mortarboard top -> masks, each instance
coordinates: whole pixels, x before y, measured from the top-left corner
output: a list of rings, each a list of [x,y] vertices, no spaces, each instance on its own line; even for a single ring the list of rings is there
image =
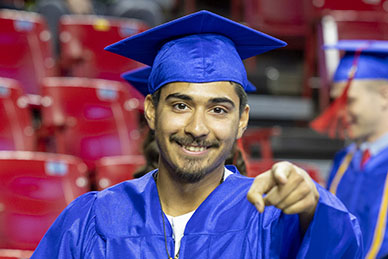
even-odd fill
[[[151,71],[151,67],[147,66],[148,67],[143,67],[135,69],[122,73],[121,76],[123,78],[133,86],[144,96],[148,95],[149,94],[148,85],[148,79],[150,75]],[[254,92],[257,90],[255,86],[249,81],[248,81],[246,92]]]
[[[206,11],[202,11],[174,20],[120,41],[107,47],[106,50],[135,60],[153,67],[148,84],[149,92],[152,93],[165,84],[176,81],[194,82],[233,81],[240,84],[246,89],[248,85],[244,66],[242,60],[270,50],[285,46],[285,42],[213,13]]]
[[[366,40],[340,40],[336,45],[325,46],[325,48],[333,48],[345,51],[344,55],[341,59],[333,78],[334,82],[346,81],[349,79],[349,75],[354,62],[355,52],[362,51],[359,55],[354,76],[354,79],[383,79],[388,80],[388,41]]]

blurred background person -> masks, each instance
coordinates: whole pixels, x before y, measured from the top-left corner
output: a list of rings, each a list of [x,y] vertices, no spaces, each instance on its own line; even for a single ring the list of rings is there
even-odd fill
[[[382,258],[388,255],[388,239],[386,222],[388,209],[388,94],[388,41],[345,40],[340,42],[332,47],[345,51],[334,75],[331,93],[335,100],[329,110],[332,109],[333,115],[340,116],[344,123],[346,136],[353,142],[336,154],[331,172],[328,181],[328,189],[343,201],[345,205],[359,220],[363,236],[365,250],[364,257],[369,258]],[[336,120],[332,116],[330,120]]]

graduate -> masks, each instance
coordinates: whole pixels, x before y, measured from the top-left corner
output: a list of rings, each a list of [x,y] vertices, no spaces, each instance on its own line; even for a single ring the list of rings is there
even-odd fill
[[[346,134],[354,142],[336,154],[331,172],[328,181],[328,189],[340,198],[352,214],[358,218],[363,236],[365,251],[364,258],[382,258],[388,255],[388,237],[386,224],[388,209],[388,77],[388,41],[376,41],[353,40],[349,41],[340,41],[336,46],[329,46],[345,52],[334,75],[331,96],[346,99],[345,121],[347,126]]]
[[[99,192],[92,192],[79,197],[65,209],[45,235],[31,258],[43,258],[196,258],[360,258],[363,252],[361,234],[357,220],[338,199],[313,181],[305,171],[287,162],[278,163],[270,170],[253,179],[243,176],[233,167],[225,168],[225,161],[237,139],[241,137],[248,124],[249,108],[245,91],[248,81],[242,60],[285,45],[282,41],[207,11],[201,11],[154,28],[111,45],[107,50],[141,62],[152,67],[148,82],[148,94],[144,102],[145,117],[150,128],[155,131],[155,137],[160,151],[158,168],[138,179],[127,181]]]

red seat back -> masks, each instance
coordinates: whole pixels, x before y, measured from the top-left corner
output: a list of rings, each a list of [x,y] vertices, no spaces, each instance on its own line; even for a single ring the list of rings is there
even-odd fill
[[[127,155],[140,154],[141,141],[138,126],[139,113],[137,109],[138,101],[130,95],[126,85],[120,82],[100,79],[74,78],[49,78],[44,81],[42,88],[43,96],[42,102],[43,106],[42,110],[43,124],[46,127],[55,127],[57,135],[58,151],[69,154],[75,155],[81,158],[91,167],[93,167],[93,162],[105,156]]]
[[[19,83],[15,79],[0,78],[0,121],[1,119],[0,128],[0,150],[26,150],[30,151],[34,150],[35,142],[34,131],[32,123],[31,116],[26,98],[23,94]]]
[[[261,31],[274,35],[281,36],[304,36],[308,33],[309,19],[310,15],[309,13],[312,8],[312,5],[310,1],[301,0],[295,1],[280,0],[276,1],[268,0],[246,0],[244,4],[244,15],[243,19],[252,27],[257,28]]]
[[[120,56],[116,55],[104,50],[105,47],[125,38],[148,29],[146,25],[140,21],[136,20],[113,18],[104,18],[92,15],[85,16],[69,15],[64,15],[60,21],[60,34],[61,56],[65,63],[67,71],[71,76],[97,78],[116,80],[122,80],[120,74],[129,70],[139,67],[139,63]]]
[[[26,249],[33,250],[49,227],[64,208],[74,199],[88,190],[87,169],[86,165],[79,159],[71,156],[33,152],[13,151],[0,151],[0,248],[15,249]]]
[[[252,157],[252,152],[255,147],[258,147],[260,152],[260,158],[267,160],[273,160],[273,155],[271,143],[271,139],[272,137],[280,134],[280,128],[248,128],[244,134],[242,138],[243,147],[245,152],[247,153],[248,157]]]
[[[99,160],[96,164],[96,175],[97,189],[101,190],[118,183],[128,180],[133,179],[133,173],[140,167],[145,164],[145,160],[143,156],[139,155],[134,155],[132,156],[123,156],[105,157]]]
[[[39,84],[42,79],[47,76],[53,76],[55,72],[55,61],[53,57],[51,42],[51,35],[43,18],[38,14],[29,12],[9,10],[0,10],[0,76],[2,76],[16,79],[21,82],[24,93],[33,94],[40,94]]]
[[[271,169],[274,164],[279,161],[273,159],[273,155],[271,143],[271,137],[281,134],[280,128],[249,128],[244,134],[242,140],[243,146],[246,153],[248,157],[246,162],[247,168],[247,176],[254,177],[266,171]],[[302,168],[318,183],[322,183],[322,178],[317,167],[307,163],[293,163]],[[259,148],[260,155],[260,159],[254,158],[252,152],[255,147]]]
[[[377,0],[343,0],[339,1],[335,0],[319,0],[315,1],[311,1],[317,9],[322,11],[329,10],[344,10],[365,11],[386,12],[385,8],[383,7],[387,4],[385,4],[385,1]]]

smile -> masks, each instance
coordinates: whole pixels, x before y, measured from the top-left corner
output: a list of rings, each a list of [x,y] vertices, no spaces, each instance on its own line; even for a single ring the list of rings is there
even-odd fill
[[[191,152],[202,152],[206,150],[207,149],[206,147],[192,146],[183,146],[184,149]]]

